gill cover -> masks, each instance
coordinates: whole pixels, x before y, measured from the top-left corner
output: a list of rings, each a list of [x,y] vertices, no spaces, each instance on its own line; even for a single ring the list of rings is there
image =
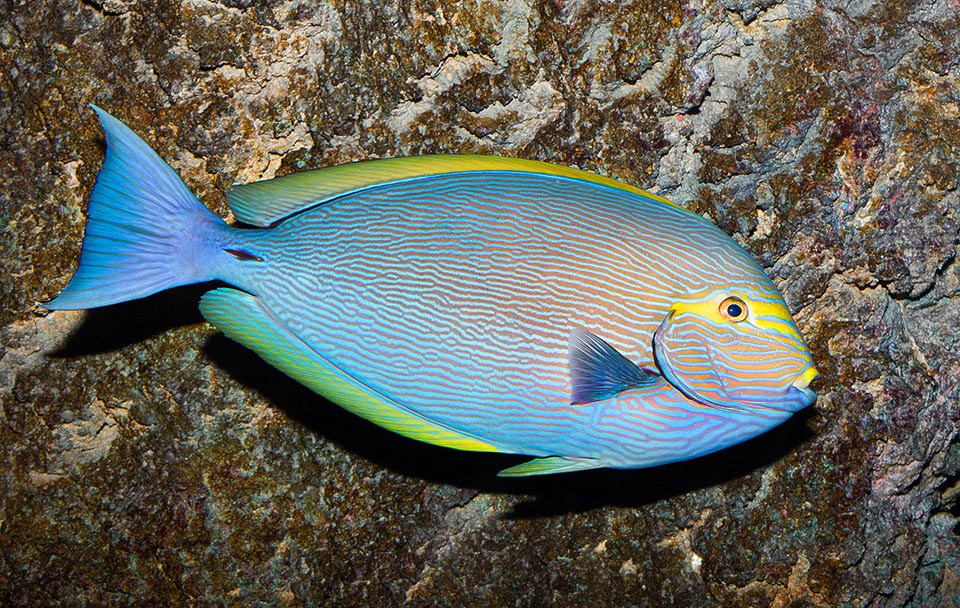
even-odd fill
[[[812,404],[815,395],[806,387],[817,374],[813,367],[810,354],[784,305],[779,302],[752,301],[721,292],[698,302],[676,304],[654,334],[654,355],[657,366],[666,379],[689,398],[714,407],[737,410],[760,408],[795,411]]]

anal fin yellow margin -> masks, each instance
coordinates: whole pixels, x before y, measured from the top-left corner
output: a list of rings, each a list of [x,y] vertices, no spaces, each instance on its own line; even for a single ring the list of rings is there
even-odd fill
[[[269,363],[292,378],[351,412],[389,430],[413,439],[440,446],[463,450],[496,452],[501,450],[484,440],[428,419],[359,382],[316,352],[276,320],[264,307],[258,297],[235,289],[219,288],[205,294],[200,303],[201,312],[207,320],[229,337],[254,351]]]

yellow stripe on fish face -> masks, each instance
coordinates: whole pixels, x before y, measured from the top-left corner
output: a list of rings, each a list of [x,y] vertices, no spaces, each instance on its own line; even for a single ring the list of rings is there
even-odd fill
[[[721,304],[732,298],[740,299],[746,306],[746,315],[742,322],[747,323],[762,331],[771,331],[789,338],[806,349],[805,343],[794,323],[792,317],[784,304],[777,301],[763,300],[751,295],[739,293],[735,290],[723,291],[710,293],[705,299],[675,303],[670,309],[674,314],[691,313],[708,320],[719,326],[734,322],[724,315]]]

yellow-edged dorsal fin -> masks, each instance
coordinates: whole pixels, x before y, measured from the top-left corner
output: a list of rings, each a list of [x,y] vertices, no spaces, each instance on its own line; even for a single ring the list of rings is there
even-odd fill
[[[591,172],[539,161],[488,155],[459,155],[451,154],[402,157],[356,162],[290,174],[277,178],[232,187],[226,194],[228,204],[239,221],[256,226],[268,226],[290,215],[345,194],[388,183],[409,179],[436,175],[480,171],[537,173],[587,181],[641,195],[676,207],[668,200],[643,190]]]

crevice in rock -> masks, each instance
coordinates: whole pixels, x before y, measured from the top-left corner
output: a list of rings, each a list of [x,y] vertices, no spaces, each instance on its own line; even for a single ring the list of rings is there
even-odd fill
[[[948,449],[950,456],[950,461],[948,465],[952,469],[935,490],[939,493],[940,503],[936,510],[932,512],[931,516],[941,513],[947,513],[957,521],[951,530],[954,534],[960,536],[960,432],[955,432]]]
[[[88,6],[101,13],[106,16],[122,16],[127,11],[110,8],[109,3],[107,2],[99,2],[96,0],[81,0],[81,4]]]

